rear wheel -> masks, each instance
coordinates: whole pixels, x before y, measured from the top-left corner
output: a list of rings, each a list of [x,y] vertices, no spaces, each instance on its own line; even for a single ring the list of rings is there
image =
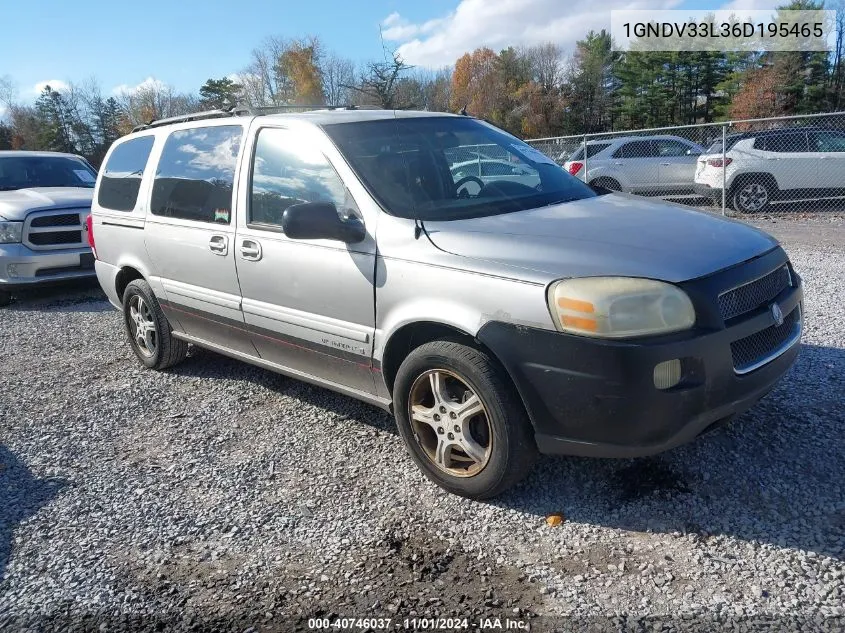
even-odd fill
[[[738,211],[744,213],[751,213],[763,211],[770,203],[774,190],[772,184],[766,179],[758,177],[753,177],[743,181],[736,186],[732,193],[731,200],[733,208]]]
[[[187,343],[172,337],[172,329],[148,283],[142,279],[137,279],[130,282],[124,291],[123,300],[124,324],[131,348],[140,362],[146,367],[154,369],[165,369],[183,360],[187,354]]]
[[[514,485],[529,472],[536,454],[531,425],[513,386],[493,359],[485,351],[452,341],[433,341],[413,350],[401,365],[394,386],[395,415],[400,432],[413,459],[428,478],[451,493],[478,499],[498,495]]]
[[[12,295],[9,293],[4,291],[0,291],[0,307],[4,307],[10,305],[12,301]]]
[[[599,177],[589,182],[590,186],[603,188],[612,191],[616,191],[621,192],[622,188],[619,182],[613,178],[605,177]]]

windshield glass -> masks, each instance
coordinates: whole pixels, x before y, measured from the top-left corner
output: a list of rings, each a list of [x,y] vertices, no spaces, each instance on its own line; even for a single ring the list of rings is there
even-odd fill
[[[0,155],[0,190],[11,190],[41,187],[74,187],[93,188],[96,180],[96,174],[84,160],[66,156],[14,156],[4,157]]]
[[[437,220],[445,220],[506,213],[595,196],[589,187],[569,174],[548,157],[520,140],[488,124],[472,118],[442,117],[402,118],[326,125],[325,129],[371,193],[388,212],[401,217]]]

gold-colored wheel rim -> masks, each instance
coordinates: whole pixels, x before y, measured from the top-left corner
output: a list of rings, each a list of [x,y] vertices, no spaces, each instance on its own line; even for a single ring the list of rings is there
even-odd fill
[[[492,447],[492,436],[488,414],[480,398],[464,380],[453,372],[436,368],[421,374],[412,385],[409,402],[409,416],[415,439],[429,460],[439,469],[451,475],[461,477],[471,477],[482,471],[489,461]]]

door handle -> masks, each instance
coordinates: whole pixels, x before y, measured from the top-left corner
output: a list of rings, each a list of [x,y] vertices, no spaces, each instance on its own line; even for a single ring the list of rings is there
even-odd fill
[[[661,163],[661,166],[668,166],[671,164],[667,162],[664,163]]]
[[[214,235],[210,238],[209,245],[209,249],[214,253],[218,255],[225,256],[228,251],[228,240],[227,236],[221,235]]]
[[[621,162],[614,162],[614,165],[617,166],[623,166],[623,163]]]
[[[261,259],[262,255],[262,250],[261,245],[256,241],[246,239],[242,241],[240,251],[243,259],[253,261],[257,261]]]

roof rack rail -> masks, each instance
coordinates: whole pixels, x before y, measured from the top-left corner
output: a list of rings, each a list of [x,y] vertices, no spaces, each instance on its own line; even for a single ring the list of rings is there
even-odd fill
[[[204,111],[160,119],[155,119],[146,124],[139,125],[133,128],[132,133],[147,129],[181,122],[235,116],[242,114],[237,108],[233,107]]]
[[[359,105],[348,104],[340,105],[328,105],[322,104],[306,105],[286,104],[282,105],[253,107],[242,105],[230,106],[219,109],[205,111],[152,120],[148,123],[135,126],[132,131],[133,133],[147,129],[182,122],[236,116],[257,116],[292,112],[304,112],[318,110],[334,110],[383,109],[379,106]]]

